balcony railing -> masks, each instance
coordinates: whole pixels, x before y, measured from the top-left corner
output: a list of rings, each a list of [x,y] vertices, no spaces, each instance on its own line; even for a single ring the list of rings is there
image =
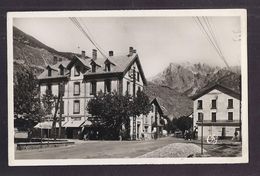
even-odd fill
[[[203,124],[206,125],[239,125],[240,123],[240,121],[238,120],[218,120],[214,121],[210,120],[203,120]],[[199,125],[201,125],[201,121],[199,121],[195,122]]]

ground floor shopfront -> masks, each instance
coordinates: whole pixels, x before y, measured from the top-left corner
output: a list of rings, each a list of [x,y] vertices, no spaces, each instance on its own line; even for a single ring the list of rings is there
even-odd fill
[[[104,139],[104,130],[93,126],[91,122],[87,120],[81,121],[73,120],[70,120],[66,121],[62,121],[61,126],[60,138],[76,139],[93,140],[100,140]],[[130,127],[129,136],[131,140],[146,140],[155,139],[162,136],[163,134],[163,127],[162,125],[154,126],[153,125],[144,123],[143,116],[139,116],[135,118],[136,122],[136,125],[134,125],[134,122],[132,117],[130,117]],[[53,133],[51,130],[52,128],[52,121],[45,121],[47,122],[42,122],[37,124],[34,128],[33,133],[33,137],[46,138],[51,138]],[[59,125],[60,124],[56,123],[56,129],[55,127],[56,136],[59,136]],[[117,139],[120,140],[120,134]],[[134,133],[136,136],[136,138],[134,138]]]
[[[212,122],[204,121],[203,124],[200,122],[197,123],[198,138],[201,138],[203,132],[203,137],[206,138],[209,136],[216,136],[223,139],[230,138],[239,138],[241,134],[240,133],[241,130],[240,129],[241,125],[240,125],[239,121],[235,121],[219,122]],[[203,125],[203,130],[202,128]]]

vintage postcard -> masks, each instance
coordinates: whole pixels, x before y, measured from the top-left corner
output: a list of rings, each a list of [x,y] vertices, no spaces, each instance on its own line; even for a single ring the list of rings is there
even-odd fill
[[[72,165],[112,165],[155,164],[191,164],[248,163],[248,115],[247,48],[247,12],[243,9],[218,10],[142,10],[108,11],[77,11],[11,12],[7,13],[8,53],[8,132],[9,166]]]

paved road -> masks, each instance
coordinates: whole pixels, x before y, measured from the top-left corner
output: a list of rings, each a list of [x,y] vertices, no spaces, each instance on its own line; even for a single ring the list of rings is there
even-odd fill
[[[137,141],[86,141],[78,142],[74,145],[70,146],[53,148],[39,149],[16,151],[15,155],[16,159],[72,159],[72,158],[76,159],[99,158],[134,158],[167,145],[173,143],[180,143],[185,140],[177,138],[171,137],[166,137],[157,140]]]

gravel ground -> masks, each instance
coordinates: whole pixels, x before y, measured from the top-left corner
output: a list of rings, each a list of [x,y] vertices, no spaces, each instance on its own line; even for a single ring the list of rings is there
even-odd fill
[[[138,157],[139,158],[163,158],[180,157],[187,157],[193,155],[194,155],[201,152],[201,148],[198,146],[194,144],[188,143],[174,143],[158,149],[154,151],[150,152]],[[206,152],[205,149],[204,152]]]

